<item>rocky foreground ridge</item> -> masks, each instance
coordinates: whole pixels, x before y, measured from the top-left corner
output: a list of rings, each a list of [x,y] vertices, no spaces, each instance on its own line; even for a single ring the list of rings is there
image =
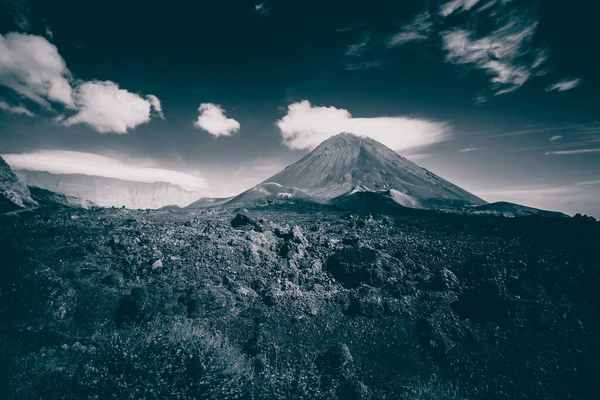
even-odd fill
[[[0,217],[0,244],[3,256],[0,271],[0,394],[1,398],[260,399],[588,399],[597,391],[600,378],[597,367],[600,224],[584,218],[506,218],[441,214],[381,216],[347,212],[315,204],[290,201],[257,208],[159,211],[45,209]]]

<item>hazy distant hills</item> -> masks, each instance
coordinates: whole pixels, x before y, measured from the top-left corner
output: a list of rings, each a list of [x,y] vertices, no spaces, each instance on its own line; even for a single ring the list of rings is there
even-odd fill
[[[236,196],[227,198],[201,198],[196,194],[171,183],[161,182],[149,183],[75,174],[62,175],[45,172],[20,170],[15,172],[25,185],[20,182],[4,161],[0,172],[4,175],[1,181],[4,200],[10,208],[37,203],[26,186],[44,189],[49,193],[38,192],[38,197],[64,205],[88,208],[92,205],[104,207],[124,207],[132,209],[158,209],[170,206],[187,207],[192,209],[253,204],[283,200],[299,200],[305,202],[334,205],[338,208],[363,212],[391,213],[400,212],[405,208],[512,217],[537,215],[555,217],[566,216],[561,213],[546,211],[511,203],[501,202],[489,204],[484,200],[417,165],[375,140],[348,133],[344,133],[331,137],[301,159],[270,178]]]
[[[111,178],[73,174],[63,175],[39,171],[18,170],[17,175],[29,186],[33,186],[74,197],[88,200],[102,207],[124,207],[132,209],[157,209],[169,205],[174,205],[182,207],[186,206],[197,200],[198,195],[184,189],[179,186],[164,182],[147,183],[122,180]]]

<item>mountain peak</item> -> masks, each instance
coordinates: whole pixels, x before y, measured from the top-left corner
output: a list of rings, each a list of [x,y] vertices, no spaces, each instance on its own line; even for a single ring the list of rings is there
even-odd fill
[[[361,136],[350,132],[342,132],[333,136],[332,136],[321,143],[317,148],[321,147],[325,147],[334,144],[353,144],[358,145],[362,143],[376,143],[382,146],[382,144],[370,138],[365,136]]]
[[[393,190],[396,198],[401,199],[407,204],[428,208],[451,203],[485,205],[485,201],[409,161],[381,143],[373,139],[349,133],[341,133],[327,139],[302,159],[265,181],[278,183],[284,186],[297,188],[312,196],[329,200],[359,191],[381,192]]]

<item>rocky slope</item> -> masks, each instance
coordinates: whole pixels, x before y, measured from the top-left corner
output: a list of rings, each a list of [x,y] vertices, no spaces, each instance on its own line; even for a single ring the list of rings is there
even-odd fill
[[[592,399],[598,392],[597,350],[599,334],[600,224],[587,218],[569,218],[469,216],[417,210],[425,215],[372,216],[337,210],[330,206],[289,200],[235,214],[230,208],[161,211],[38,209],[28,215],[0,216],[0,247],[3,253],[0,286],[0,398],[239,399],[389,400],[528,399]]]
[[[31,197],[31,193],[27,187],[15,174],[7,163],[0,156],[0,212],[10,211],[18,209],[37,206],[37,202]]]
[[[372,139],[345,133],[331,137],[300,160],[264,182],[274,182],[289,188],[297,188],[311,196],[330,200],[359,191],[391,191],[393,198],[403,206],[429,208],[453,204],[483,205],[485,201],[420,167],[378,142]]]
[[[17,174],[27,185],[37,187],[90,201],[102,207],[124,207],[132,209],[157,209],[168,205],[187,206],[199,198],[197,194],[185,190],[179,186],[164,182],[147,183],[92,176],[72,174],[66,175],[51,174],[47,172],[19,170]]]

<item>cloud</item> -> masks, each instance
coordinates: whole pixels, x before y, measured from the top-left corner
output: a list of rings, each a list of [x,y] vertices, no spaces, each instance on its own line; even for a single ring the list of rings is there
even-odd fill
[[[2,110],[10,113],[24,115],[31,117],[36,116],[30,111],[22,106],[12,106],[8,104],[4,101],[0,100],[0,110]]]
[[[345,69],[350,71],[361,70],[367,70],[380,67],[383,63],[379,61],[359,61],[357,62],[346,62],[345,65]]]
[[[161,119],[165,120],[165,118],[162,110],[162,106],[160,100],[154,95],[151,94],[146,96],[147,100],[149,101],[152,108],[157,114]]]
[[[9,14],[12,16],[15,23],[22,30],[27,31],[31,29],[31,24],[28,17],[30,10],[29,4],[27,0],[0,0],[0,4],[4,4],[9,10]]]
[[[420,41],[428,39],[430,33],[431,33],[433,26],[429,12],[425,12],[415,16],[411,22],[403,26],[401,30],[388,39],[386,46],[389,47],[397,47],[413,41]]]
[[[404,157],[411,161],[417,161],[425,159],[430,159],[432,156],[432,154],[424,153],[417,153],[419,154],[405,155]]]
[[[349,26],[347,26],[343,28],[335,29],[336,32],[340,33],[344,33],[354,31],[358,29],[363,27],[365,24],[365,22],[358,22],[360,23],[353,24]]]
[[[475,97],[474,101],[476,105],[481,105],[486,104],[489,100],[487,96],[483,94],[482,94]]]
[[[464,148],[458,151],[463,153],[470,152],[481,150],[481,148],[473,147],[469,148]]]
[[[582,80],[581,78],[573,78],[569,79],[565,79],[555,83],[549,86],[545,89],[546,92],[555,91],[555,90],[561,92],[573,89],[577,87],[581,84]]]
[[[479,3],[479,0],[452,0],[442,5],[440,9],[440,13],[443,17],[447,17],[455,12],[463,11],[467,11],[469,10]]]
[[[49,25],[46,25],[45,30],[46,36],[50,38],[51,40],[54,36],[54,35],[53,31]]]
[[[446,52],[446,61],[455,64],[470,64],[483,71],[492,77],[491,81],[496,89],[496,95],[509,93],[521,87],[531,76],[533,69],[539,67],[544,63],[547,56],[544,52],[537,52],[533,61],[529,60],[533,51],[532,44],[537,25],[536,21],[512,15],[506,19],[502,19],[497,23],[498,27],[486,36],[477,38],[474,32],[458,28],[441,33],[442,37],[443,48]]]
[[[554,135],[548,140],[552,142],[555,141],[556,141],[562,138],[564,136],[560,135]]]
[[[110,81],[94,81],[86,82],[74,80],[64,60],[60,55],[57,48],[44,37],[18,33],[10,33],[5,36],[0,35],[0,85],[8,87],[27,99],[31,100],[48,110],[55,112],[54,108],[56,104],[63,106],[71,114],[75,111],[74,115],[67,117],[60,116],[57,120],[67,125],[84,123],[101,133],[127,133],[128,129],[133,128],[150,120],[150,112],[153,108],[159,116],[164,119],[160,102],[156,96],[150,95],[145,99],[138,95],[119,88],[118,84]]]
[[[430,145],[446,139],[449,133],[449,128],[447,124],[428,120],[406,117],[354,118],[348,110],[331,107],[325,107],[313,106],[309,101],[306,100],[288,105],[288,113],[276,123],[279,129],[285,145],[292,149],[312,149],[328,138],[342,132],[350,132],[358,135],[372,138],[395,150],[401,150],[423,146]]]
[[[162,181],[178,185],[188,190],[196,190],[206,188],[207,184],[204,178],[182,172],[148,167],[131,163],[127,164],[110,157],[89,153],[70,151],[45,150],[24,154],[7,154],[2,156],[11,167],[17,170],[44,171],[56,174],[79,174],[149,183]]]
[[[583,154],[598,153],[600,152],[600,148],[591,148],[589,149],[570,150],[566,150],[554,151],[546,152],[545,155],[572,155]]]
[[[224,136],[229,136],[240,130],[240,123],[234,119],[228,118],[225,116],[225,112],[221,107],[221,106],[210,103],[202,103],[199,107],[199,116],[194,122],[194,126],[199,129],[203,129],[215,137]]]
[[[50,101],[59,103],[69,108],[74,108],[72,89],[70,84],[71,74],[67,68],[65,62],[58,52],[57,48],[46,39],[40,36],[17,33],[12,32],[4,36],[0,35],[0,85],[8,87],[29,99],[48,109],[51,109]]]
[[[76,114],[62,121],[66,125],[72,125],[82,123],[88,125],[100,133],[109,133],[126,134],[129,129],[150,121],[151,102],[142,98],[138,95],[119,88],[116,83],[109,81],[93,81],[83,83],[77,87],[74,96],[78,111]]]
[[[366,70],[376,68],[382,65],[382,62],[365,55],[365,53],[372,53],[372,51],[378,44],[374,43],[370,34],[363,34],[357,42],[346,47],[344,54],[343,66],[347,70]]]
[[[265,19],[269,16],[271,9],[271,8],[267,1],[263,1],[256,4],[255,3],[254,10],[255,12],[258,16],[260,20],[264,20]]]
[[[345,56],[352,57],[360,57],[367,48],[370,40],[370,36],[365,36],[358,42],[354,44],[349,45],[346,50],[344,54]]]

